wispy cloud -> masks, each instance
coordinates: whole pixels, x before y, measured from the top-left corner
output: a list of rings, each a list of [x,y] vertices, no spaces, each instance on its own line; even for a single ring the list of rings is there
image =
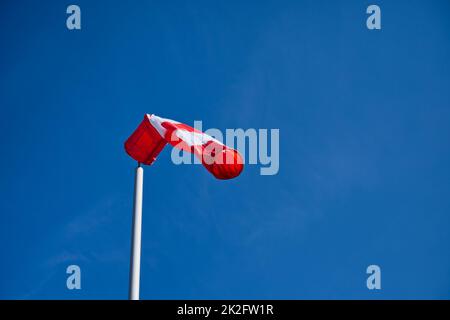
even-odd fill
[[[114,197],[110,197],[100,201],[94,206],[86,212],[75,217],[63,228],[65,237],[69,239],[72,239],[79,236],[83,236],[88,235],[93,232],[104,227],[106,224],[111,223],[113,218],[112,214],[114,213],[113,209],[117,206],[117,202]]]
[[[78,262],[87,262],[91,260],[85,255],[81,253],[69,252],[71,251],[64,250],[64,251],[49,258],[45,260],[44,266],[49,268],[53,268],[62,264],[70,263],[75,261]]]

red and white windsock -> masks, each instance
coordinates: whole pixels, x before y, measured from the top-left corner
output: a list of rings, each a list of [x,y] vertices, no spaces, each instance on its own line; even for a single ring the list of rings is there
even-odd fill
[[[241,155],[235,150],[228,147],[212,137],[198,130],[187,125],[172,120],[159,117],[151,114],[146,114],[142,122],[125,143],[125,150],[133,159],[144,164],[149,165],[153,163],[158,155],[166,145],[168,143],[177,148],[195,154],[201,162],[204,167],[218,179],[230,179],[238,176],[243,171],[243,161]]]

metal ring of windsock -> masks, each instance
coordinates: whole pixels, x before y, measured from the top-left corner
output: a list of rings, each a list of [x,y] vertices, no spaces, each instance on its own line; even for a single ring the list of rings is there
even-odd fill
[[[238,151],[228,147],[212,137],[196,129],[184,124],[168,119],[162,118],[152,114],[145,114],[144,119],[125,143],[125,150],[132,158],[139,162],[150,166],[156,159],[158,155],[167,144],[171,144],[174,147],[195,154],[201,162],[204,167],[218,179],[231,179],[236,177],[243,171],[243,160]]]

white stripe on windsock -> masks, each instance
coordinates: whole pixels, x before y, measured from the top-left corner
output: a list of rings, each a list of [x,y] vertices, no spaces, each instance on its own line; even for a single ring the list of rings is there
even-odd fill
[[[175,135],[189,146],[201,146],[211,141],[215,142],[222,145],[223,143],[206,134],[202,132],[190,131],[185,129],[177,128],[174,132]],[[176,125],[181,123],[170,119],[159,117],[153,114],[146,114],[151,124],[164,139],[167,132],[166,128],[161,125],[165,122],[168,122]]]
[[[168,122],[176,124],[179,124],[179,122],[169,119],[159,117],[153,114],[147,114],[147,116],[151,124],[158,132],[161,136],[161,137],[165,138],[166,131],[167,131],[162,125],[163,122]]]

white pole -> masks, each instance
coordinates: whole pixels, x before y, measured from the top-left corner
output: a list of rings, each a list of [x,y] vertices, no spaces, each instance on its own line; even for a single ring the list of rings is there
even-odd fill
[[[140,163],[138,163],[138,167],[136,169],[135,178],[134,201],[134,207],[132,228],[131,251],[130,272],[129,295],[129,300],[139,300],[140,265],[141,247],[142,212],[143,186],[143,169]]]

